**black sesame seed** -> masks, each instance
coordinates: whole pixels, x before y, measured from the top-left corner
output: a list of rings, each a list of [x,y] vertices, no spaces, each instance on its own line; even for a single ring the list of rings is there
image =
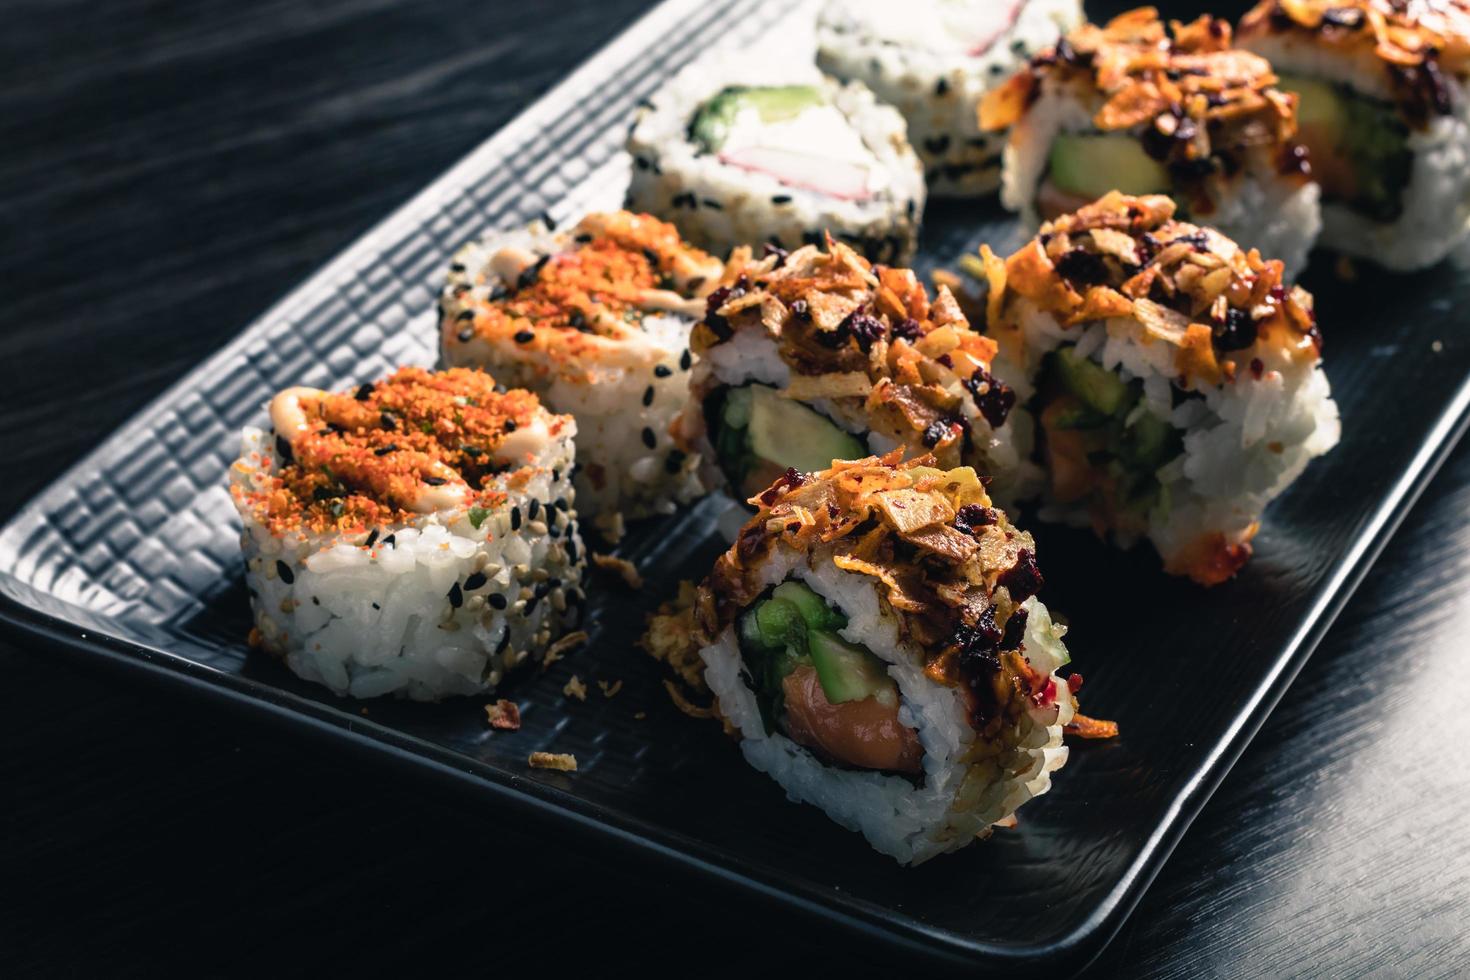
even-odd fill
[[[397,450],[398,448],[396,444],[390,443],[390,444],[380,447],[374,450],[374,455],[379,457],[384,456]]]
[[[517,423],[512,419],[506,419],[503,426],[503,431],[506,433],[512,433],[517,431]]]
[[[282,560],[277,560],[276,567],[279,578],[288,585],[294,584],[294,573],[290,566]]]
[[[575,563],[578,557],[578,553],[576,539],[569,536],[566,543],[566,549],[568,556],[570,562]]]
[[[519,506],[513,506],[511,510],[511,526],[512,530],[518,530],[522,522],[522,514]]]
[[[548,210],[541,213],[541,220],[548,230],[554,231],[557,227],[557,223],[555,219]]]
[[[365,547],[370,548],[375,544],[379,536],[380,532],[378,528],[374,528],[370,533],[364,543]]]
[[[433,476],[423,477],[423,482],[430,486],[439,486],[443,485],[447,482],[445,478]]]
[[[680,450],[676,449],[670,451],[665,461],[665,468],[667,473],[672,474],[678,473],[681,469],[686,458],[686,454]]]
[[[791,203],[793,199],[791,195],[782,195],[774,195],[771,199],[772,204],[777,205],[783,205]]]
[[[679,363],[680,369],[685,371],[689,370],[692,364],[692,354],[687,348],[681,355]]]
[[[366,401],[372,394],[375,387],[372,382],[361,384],[355,393],[355,400],[360,401]]]
[[[531,520],[536,520],[540,511],[541,504],[538,499],[533,498],[528,507],[528,518]]]
[[[373,609],[377,610],[381,610],[381,606],[376,602],[372,602],[371,605]]]
[[[311,599],[313,605],[320,606],[320,601],[318,596],[312,596]]]
[[[565,498],[559,498],[554,501],[554,506],[559,510],[565,513],[569,510],[569,505]]]
[[[460,583],[455,582],[451,587],[448,593],[448,598],[450,603],[453,608],[460,608],[463,603],[463,593]]]
[[[661,364],[654,367],[654,373],[657,378],[666,378],[672,375],[672,369],[665,365]]]
[[[949,92],[949,85],[947,79],[941,78],[936,82],[935,91],[936,96],[943,97]]]
[[[642,431],[642,440],[646,447],[651,449],[656,446],[656,435],[650,427],[644,427]]]
[[[522,614],[528,618],[534,610],[539,600],[538,597],[533,596],[533,598],[527,601]]]
[[[473,330],[470,328],[466,328],[457,333],[458,340],[463,343],[468,342],[473,338],[474,334]]]
[[[549,592],[551,587],[549,581],[540,583],[535,587],[533,595],[535,600],[543,599]]]
[[[653,386],[648,386],[645,391],[642,398],[642,404],[646,407],[651,405],[653,401],[655,392]]]
[[[503,634],[501,639],[497,645],[495,653],[498,654],[502,653],[509,646],[510,638],[508,628]]]
[[[396,534],[390,534],[383,540],[384,546],[393,547],[396,549]]]
[[[396,430],[398,425],[398,419],[393,413],[386,411],[380,412],[380,423],[383,428],[390,430]]]
[[[506,609],[508,605],[508,601],[505,595],[500,593],[493,593],[487,597],[488,604],[498,610],[502,610]]]
[[[467,592],[475,591],[484,586],[488,580],[483,572],[475,572],[466,578],[463,588]]]
[[[456,262],[451,264],[449,268],[452,273],[462,273],[466,271],[466,267],[461,263]]]
[[[534,340],[535,336],[533,332],[529,330],[523,330],[517,332],[514,336],[514,341],[519,344],[524,344],[529,343]]]
[[[462,321],[470,321],[474,319],[474,313],[470,310],[466,310],[457,315],[457,320]]]
[[[284,463],[291,463],[294,458],[290,443],[283,437],[278,434],[275,439],[275,445],[276,453]]]

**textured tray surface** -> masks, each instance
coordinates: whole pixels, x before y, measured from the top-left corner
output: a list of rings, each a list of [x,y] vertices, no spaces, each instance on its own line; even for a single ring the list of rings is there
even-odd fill
[[[0,532],[0,585],[7,617],[91,645],[95,652],[192,679],[213,690],[406,753],[502,796],[508,793],[796,900],[816,911],[962,955],[1033,959],[1081,955],[1104,940],[1307,653],[1346,591],[1458,427],[1470,354],[1456,311],[1469,291],[1461,258],[1423,275],[1335,282],[1321,259],[1305,283],[1317,292],[1331,380],[1344,416],[1344,442],[1272,508],[1246,574],[1209,594],[1163,576],[1148,553],[1111,553],[1082,533],[1039,528],[1047,601],[1073,622],[1071,641],[1090,712],[1120,719],[1126,735],[1115,744],[1080,746],[1051,794],[1024,809],[1021,830],[906,872],[748,769],[717,729],[689,721],[667,704],[656,669],[632,647],[646,612],[682,578],[701,575],[720,546],[711,529],[719,500],[637,531],[623,550],[643,568],[650,584],[636,597],[606,582],[592,603],[593,644],[541,677],[524,679],[507,692],[523,705],[525,728],[514,735],[489,733],[478,699],[436,706],[338,702],[243,648],[248,615],[237,559],[238,524],[222,487],[241,424],[257,420],[270,392],[292,383],[338,386],[406,362],[431,362],[434,294],[447,255],[466,237],[548,212],[561,218],[619,201],[628,167],[619,147],[633,106],[679,66],[715,41],[745,45],[780,20],[780,2],[674,3],[662,6],[558,89],[284,301],[64,477]],[[983,239],[1001,250],[1020,240],[1013,223],[991,205],[931,205],[924,243],[925,266],[951,260]],[[526,754],[541,748],[576,753],[581,769],[572,776],[527,771]],[[560,689],[574,672],[592,688],[586,704],[564,699]],[[602,699],[593,680],[624,681],[616,698]]]

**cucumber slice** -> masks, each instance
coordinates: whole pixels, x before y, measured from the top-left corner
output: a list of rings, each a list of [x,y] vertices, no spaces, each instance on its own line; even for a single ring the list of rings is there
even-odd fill
[[[1310,126],[1336,139],[1340,137],[1347,121],[1347,111],[1334,85],[1303,77],[1283,74],[1279,75],[1278,88],[1298,95],[1297,118],[1298,126]]]
[[[762,644],[769,649],[780,650],[789,644],[800,649],[806,646],[806,625],[798,609],[794,604],[783,599],[772,598],[763,602],[756,607],[754,615]]]
[[[1132,405],[1135,397],[1122,379],[1086,358],[1077,356],[1070,346],[1053,351],[1056,374],[1069,391],[1091,409],[1106,416],[1117,415]]]
[[[1054,185],[1061,190],[1088,198],[1098,198],[1112,190],[1133,194],[1167,192],[1173,183],[1164,167],[1148,155],[1133,136],[1106,134],[1063,134],[1054,138],[1049,155],[1049,175]]]
[[[733,429],[743,429],[748,427],[750,422],[752,395],[751,390],[749,386],[731,389],[727,392],[721,416],[723,424],[727,427]]]
[[[763,652],[768,649],[764,638],[761,633],[754,610],[749,610],[740,616],[738,624],[738,633],[740,645],[751,652]]]
[[[1118,447],[1119,457],[1136,470],[1151,473],[1183,450],[1181,434],[1170,423],[1147,411],[1140,411],[1137,419],[1123,431]]]
[[[833,630],[847,626],[846,617],[829,607],[824,599],[803,583],[794,580],[781,583],[773,591],[773,597],[790,602],[797,607],[809,630]]]
[[[855,437],[843,431],[823,416],[795,400],[783,398],[772,388],[757,385],[747,388],[751,395],[749,428],[749,445],[755,454],[783,468],[794,468],[800,472],[810,472],[827,469],[835,459],[847,460],[864,458],[868,454],[862,443]]]
[[[821,91],[813,86],[794,85],[759,87],[732,86],[723,90],[699,107],[689,125],[689,138],[706,152],[717,152],[724,144],[736,117],[746,108],[755,109],[763,123],[770,123],[793,119],[807,108],[823,104],[824,100]]]
[[[819,630],[808,633],[808,647],[810,656],[824,694],[830,704],[838,704],[880,696],[893,691],[894,683],[888,676],[883,662],[862,647],[848,642],[830,631]]]

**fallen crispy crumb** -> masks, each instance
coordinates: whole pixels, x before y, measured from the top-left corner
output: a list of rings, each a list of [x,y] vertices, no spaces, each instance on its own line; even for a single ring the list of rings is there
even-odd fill
[[[1116,722],[1092,718],[1079,714],[1074,714],[1072,721],[1066,724],[1063,729],[1065,734],[1088,739],[1108,739],[1119,736],[1119,727]]]
[[[586,642],[589,638],[587,632],[579,630],[567,634],[550,645],[543,656],[541,665],[543,671],[562,658],[566,652]]]
[[[605,680],[599,680],[597,683],[605,698],[612,698],[621,690],[623,683],[621,679],[610,683]]]
[[[643,720],[647,718],[647,713],[643,711],[639,711],[634,714],[634,720]]]
[[[571,677],[563,688],[563,694],[581,701],[585,702],[587,695],[587,689],[585,685],[575,673]]]
[[[571,754],[542,752],[538,751],[530,754],[528,761],[532,768],[546,769],[567,772],[576,772],[578,767],[576,757]]]
[[[623,537],[625,533],[625,521],[621,512],[605,512],[594,518],[594,525],[606,540],[616,545]]]
[[[367,707],[363,707],[360,711],[360,715],[366,716],[370,713]]]
[[[251,648],[256,650],[264,646],[263,635],[258,628],[252,627],[247,636],[247,645]]]
[[[643,587],[643,580],[636,567],[632,562],[615,556],[594,552],[591,556],[594,565],[601,570],[616,573],[630,589],[638,590]]]
[[[485,708],[490,726],[496,730],[517,731],[521,726],[521,718],[519,708],[517,704],[506,699],[500,699],[492,704],[486,705]]]
[[[693,703],[687,698],[674,681],[665,678],[663,683],[671,699],[680,711],[693,718],[713,718],[718,717],[718,713],[714,707],[702,707]]]
[[[1351,258],[1345,255],[1339,255],[1333,268],[1338,279],[1349,282],[1353,281],[1357,279],[1357,270],[1355,265]]]
[[[1013,829],[1019,824],[1015,814],[1012,813],[993,823],[991,827],[1007,829]]]
[[[1431,344],[1431,348],[1433,352],[1438,353],[1442,352],[1444,346],[1441,340],[1436,339]]]

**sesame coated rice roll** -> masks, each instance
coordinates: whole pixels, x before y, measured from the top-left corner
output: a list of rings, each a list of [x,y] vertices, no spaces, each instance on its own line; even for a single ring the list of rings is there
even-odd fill
[[[459,368],[439,373],[405,367],[388,377],[339,394],[301,387],[284,390],[269,403],[271,429],[246,428],[240,457],[230,470],[231,494],[244,523],[242,542],[254,620],[252,640],[307,680],[325,685],[338,695],[369,697],[393,693],[419,700],[488,693],[514,668],[540,659],[549,645],[576,621],[585,554],[578,536],[570,474],[576,423],[568,416],[548,413],[528,391],[503,391],[483,372]]]
[[[1299,138],[1310,149],[1313,174],[1322,189],[1323,245],[1401,271],[1435,264],[1462,240],[1470,221],[1470,53],[1470,5],[1460,0],[1409,3],[1384,0],[1267,0],[1256,5],[1240,22],[1239,45],[1267,58],[1280,76],[1280,87],[1298,97]]]
[[[626,144],[634,164],[626,204],[673,221],[692,243],[723,256],[739,245],[790,247],[822,240],[826,232],[845,241],[874,261],[905,262],[913,256],[926,197],[921,165],[907,139],[904,119],[859,82],[843,84],[822,77],[810,64],[783,58],[755,58],[742,51],[738,56],[698,61],[671,79],[639,112]]]
[[[646,215],[617,212],[589,214],[571,230],[555,233],[538,223],[523,231],[493,235],[465,246],[456,254],[441,301],[441,354],[446,365],[483,367],[507,384],[535,391],[551,410],[573,415],[578,421],[577,487],[580,506],[609,536],[619,536],[623,520],[670,512],[702,494],[697,460],[675,446],[668,428],[687,400],[690,328],[705,308],[702,297],[719,282],[724,263],[684,243],[673,226]]]
[[[969,197],[992,193],[999,187],[1005,134],[980,130],[975,107],[986,91],[1005,81],[1035,52],[1054,44],[1060,34],[1084,22],[1080,0],[912,0],[903,4],[885,0],[827,0],[818,18],[818,66],[837,79],[862,82],[882,100],[898,109],[907,121],[908,137],[922,161],[929,194],[936,196]]]
[[[973,469],[936,469],[930,457],[903,463],[894,455],[834,464],[828,471],[784,478],[752,501],[761,507],[698,589],[693,615],[706,682],[749,764],[773,777],[792,800],[814,804],[840,825],[862,833],[872,847],[906,865],[966,846],[1050,786],[1051,774],[1067,761],[1062,729],[1074,720],[1073,688],[1054,672],[1069,661],[1061,627],[1034,594],[1042,584],[1032,539],[993,507]]]
[[[1112,190],[1133,194],[1162,193],[1173,196],[1182,218],[1214,227],[1243,245],[1283,260],[1289,277],[1299,273],[1321,226],[1318,186],[1311,182],[1306,152],[1296,140],[1295,97],[1280,90],[1267,60],[1233,47],[1229,23],[1205,15],[1188,24],[1173,22],[1167,29],[1153,8],[1139,8],[1100,26],[1089,24],[1077,29],[984,99],[979,110],[982,129],[1011,129],[1005,154],[1002,202],[1035,228],[1040,222],[1074,210]]]
[[[807,472],[826,469],[836,459],[852,459],[900,448],[909,456],[932,454],[944,468],[968,464],[995,481],[997,492],[1015,483],[1019,464],[1008,421],[1015,394],[989,372],[996,344],[972,330],[951,292],[941,285],[933,299],[911,270],[872,265],[842,243],[828,242],[825,248],[806,246],[789,254],[775,251],[756,261],[746,249],[731,256],[724,285],[709,297],[706,314],[692,336],[697,361],[691,379],[691,398],[677,430],[692,450],[706,459],[706,479],[743,499],[762,490],[787,469]]]
[[[1316,458],[1331,449],[1340,437],[1338,411],[1321,364],[1321,341],[1309,292],[1284,282],[1282,263],[1236,244],[1215,230],[1173,219],[1174,203],[1164,196],[1129,197],[1116,193],[1043,225],[1040,234],[1004,261],[981,248],[989,284],[987,326],[1001,347],[995,371],[1015,388],[1035,439],[1034,453],[1047,472],[1044,516],[1092,526],[1126,544],[1142,536],[1152,542],[1168,571],[1210,586],[1231,577],[1247,560],[1264,508]]]

